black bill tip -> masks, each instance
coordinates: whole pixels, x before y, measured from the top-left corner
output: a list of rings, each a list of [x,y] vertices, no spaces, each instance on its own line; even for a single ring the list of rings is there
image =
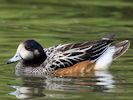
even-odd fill
[[[10,64],[14,62],[12,62],[9,60],[9,62],[8,60],[6,64]]]

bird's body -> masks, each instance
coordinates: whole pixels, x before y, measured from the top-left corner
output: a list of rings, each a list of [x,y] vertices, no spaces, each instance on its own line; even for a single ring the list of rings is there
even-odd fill
[[[42,49],[41,45],[39,45],[36,41],[32,40],[28,40],[19,45],[16,54],[9,62],[13,62],[17,61],[15,59],[16,57],[18,61],[19,60],[21,59],[21,61],[17,64],[16,69],[17,74],[21,75],[34,76],[43,76],[47,75],[52,74],[60,76],[69,76],[78,74],[87,73],[91,72],[95,70],[106,70],[111,63],[112,63],[113,59],[115,59],[126,52],[129,47],[129,41],[127,40],[120,42],[114,45],[110,45],[113,41],[113,37],[112,35],[107,37],[101,39],[101,40],[91,42],[75,43],[61,44],[48,48]],[[18,57],[19,55],[19,59]]]

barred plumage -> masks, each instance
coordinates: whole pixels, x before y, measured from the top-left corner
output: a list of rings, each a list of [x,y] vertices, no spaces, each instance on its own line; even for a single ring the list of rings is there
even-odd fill
[[[16,69],[17,74],[21,75],[32,76],[43,76],[55,73],[55,71],[61,73],[69,74],[75,72],[79,72],[95,70],[105,70],[112,61],[112,60],[117,58],[123,54],[128,50],[130,43],[128,40],[126,40],[112,46],[110,46],[113,40],[113,35],[110,35],[98,41],[89,42],[89,41],[81,43],[75,43],[61,44],[48,48],[43,49],[43,47],[37,42],[33,40],[27,40],[20,44],[14,57],[9,60],[7,64],[18,61],[16,60],[22,60],[17,64]]]
[[[60,68],[65,68],[73,65],[81,61],[90,60],[93,62],[97,60],[99,57],[99,56],[103,54],[109,46],[112,41],[113,40],[99,40],[101,41],[90,42],[76,43],[74,44],[70,43],[72,44],[67,44],[61,45],[61,44],[56,46],[45,49],[45,51],[47,55],[46,63],[47,63],[45,67],[45,68],[49,68],[50,70],[51,66],[56,70]]]

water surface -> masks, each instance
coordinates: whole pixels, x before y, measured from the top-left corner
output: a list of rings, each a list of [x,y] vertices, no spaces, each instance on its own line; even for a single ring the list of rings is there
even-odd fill
[[[3,100],[11,99],[9,100],[25,99],[27,98],[33,100],[45,100],[43,99],[52,100],[64,99],[71,100],[86,100],[90,99],[95,100],[132,100],[133,98],[132,93],[133,95],[133,47],[132,43],[128,52],[114,62],[110,67],[109,71],[97,71],[92,74],[84,75],[79,76],[81,77],[53,77],[39,78],[17,77],[15,74],[15,64],[6,65],[7,60],[13,56],[19,43],[27,39],[34,39],[38,41],[43,47],[47,47],[61,43],[76,42],[98,39],[110,33],[116,33],[116,40],[119,41],[124,39],[128,39],[133,42],[133,4],[132,0],[114,0],[110,1],[106,0],[47,0],[1,0],[0,3],[0,68],[0,99]]]

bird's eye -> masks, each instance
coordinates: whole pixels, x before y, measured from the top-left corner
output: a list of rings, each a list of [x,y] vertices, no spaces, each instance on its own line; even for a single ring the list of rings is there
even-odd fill
[[[30,49],[32,47],[28,46],[27,45],[26,49]]]
[[[26,42],[25,47],[27,50],[33,49],[34,45],[31,43],[27,43]]]
[[[31,49],[31,46],[26,46],[24,47],[28,50]]]

